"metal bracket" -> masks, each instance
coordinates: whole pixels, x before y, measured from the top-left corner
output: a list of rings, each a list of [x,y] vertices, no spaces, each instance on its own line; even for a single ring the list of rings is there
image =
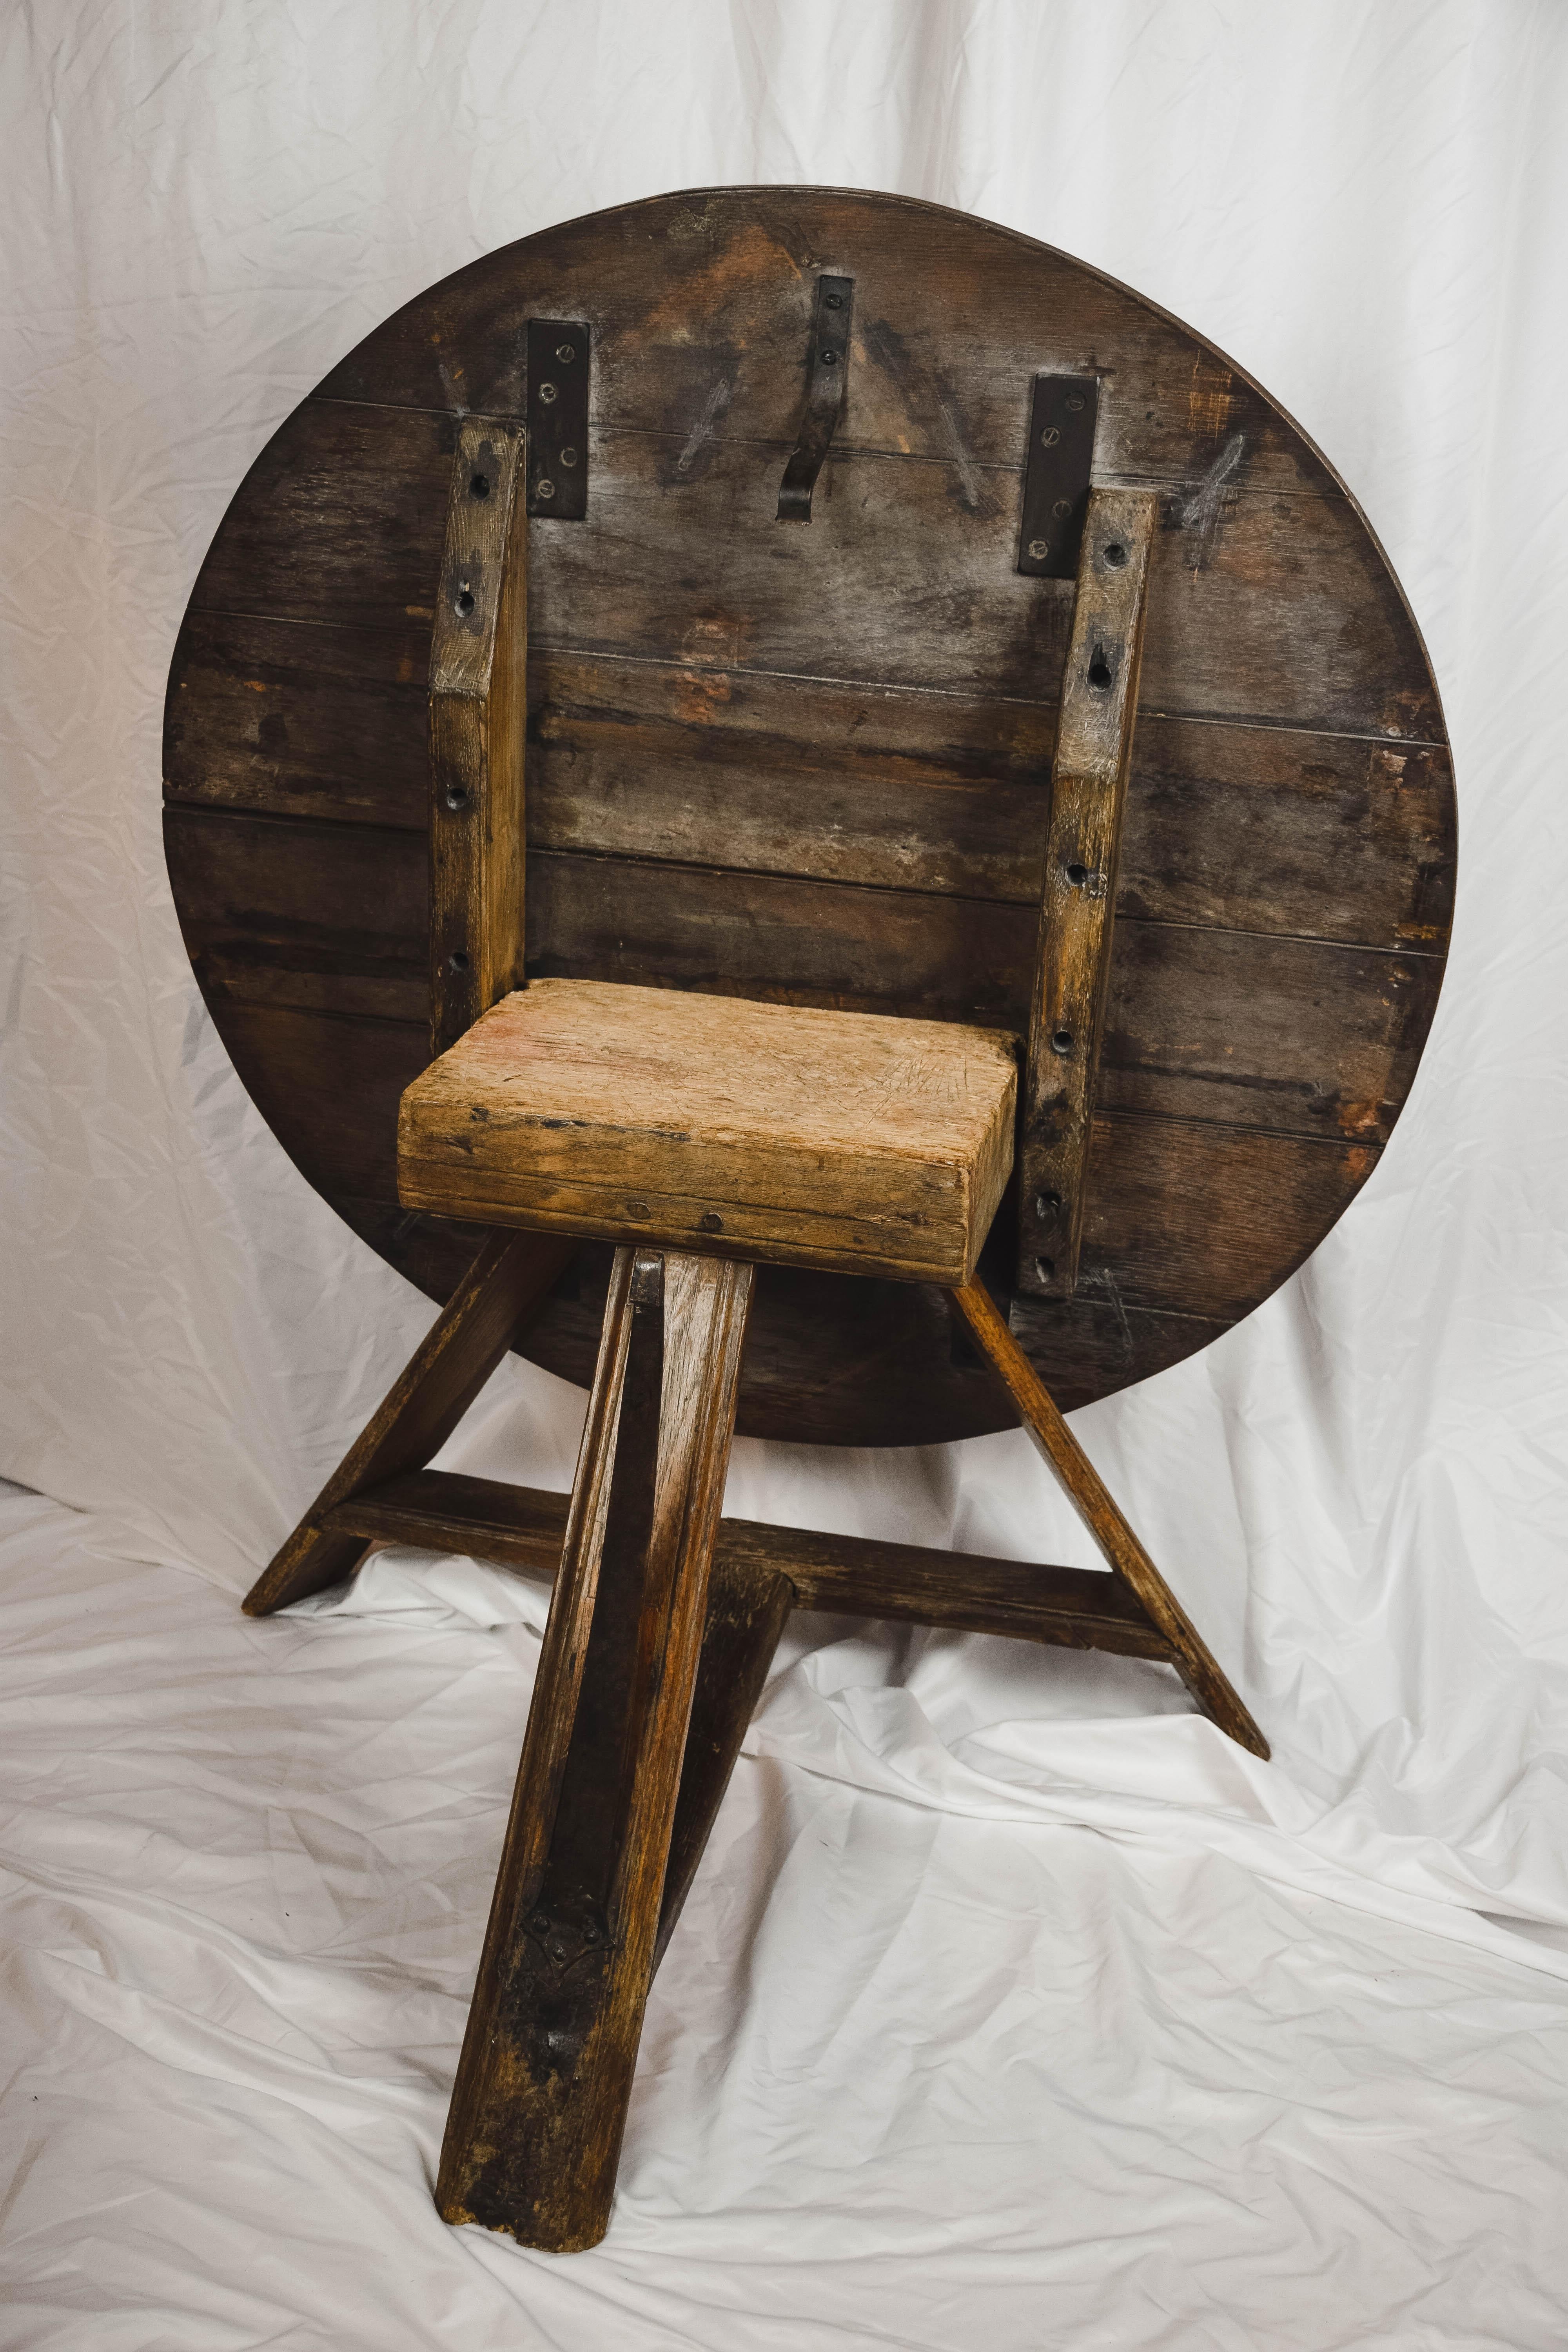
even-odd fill
[[[808,360],[806,394],[795,446],[786,465],[780,489],[777,520],[809,524],[814,488],[841,414],[846,397],[854,280],[848,277],[825,275],[819,278]]]
[[[1089,495],[1098,413],[1099,380],[1093,376],[1039,375],[1035,378],[1022,506],[1017,572],[1029,576],[1065,579],[1076,578]]]
[[[526,337],[527,395],[526,514],[531,518],[578,520],[585,519],[587,500],[590,342],[587,322],[530,319]]]

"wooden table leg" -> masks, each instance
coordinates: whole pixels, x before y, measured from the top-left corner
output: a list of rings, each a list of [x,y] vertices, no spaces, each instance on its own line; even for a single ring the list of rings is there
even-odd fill
[[[1200,1706],[1237,1744],[1267,1760],[1270,1752],[1267,1740],[1085,1454],[987,1291],[977,1280],[952,1291],[957,1305],[1012,1398],[1024,1426],[1111,1566],[1170,1647],[1170,1658]]]
[[[443,2148],[437,2204],[450,2222],[479,2221],[544,2250],[575,2251],[596,2243],[605,2229],[656,1945],[752,1289],[752,1266],[676,1253],[617,1251],[563,1554],[537,1677],[514,1801]]]
[[[520,1332],[539,1310],[573,1255],[574,1246],[553,1235],[500,1231],[486,1238],[465,1276],[383,1402],[243,1601],[247,1614],[264,1616],[347,1578],[369,1547],[369,1538],[343,1533],[325,1524],[332,1510],[370,1486],[424,1467],[449,1437]]]

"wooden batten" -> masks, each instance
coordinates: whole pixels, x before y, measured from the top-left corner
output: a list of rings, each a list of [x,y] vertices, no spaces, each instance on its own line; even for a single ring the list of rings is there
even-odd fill
[[[448,2221],[478,2221],[554,2252],[595,2244],[605,2227],[659,1926],[752,1282],[751,1266],[685,1255],[618,1252],[558,1576],[537,1675],[514,1801],[444,2143],[437,2202]]]
[[[1018,1289],[1038,1297],[1070,1298],[1075,1286],[1084,1225],[1091,1117],[1108,985],[1122,819],[1135,719],[1150,554],[1160,503],[1154,492],[1100,488],[1090,492],[1060,705],[1034,990],[1027,1034],[1019,1129]]]
[[[469,418],[458,430],[431,642],[429,680],[430,821],[430,1022],[433,1055],[441,1054],[492,1003],[521,983],[523,959],[524,805],[527,637],[526,526],[521,484],[524,436],[517,427]]]

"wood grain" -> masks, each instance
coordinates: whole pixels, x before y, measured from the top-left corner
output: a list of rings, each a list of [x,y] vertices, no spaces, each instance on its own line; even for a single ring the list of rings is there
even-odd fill
[[[1182,1608],[1070,1431],[985,1288],[977,1283],[955,1290],[956,1303],[1009,1393],[1026,1430],[1120,1579],[1170,1646],[1171,1659],[1199,1705],[1232,1739],[1263,1759],[1269,1757],[1268,1744]]]
[[[923,689],[835,684],[537,650],[529,662],[529,848],[743,870],[1037,906],[1042,894],[1056,698],[1033,702],[985,701]],[[1452,777],[1447,751],[1273,728],[1168,719],[1141,709],[1127,798],[1117,915],[1441,954],[1453,907]],[[170,803],[425,828],[428,757],[420,722],[427,647],[417,624],[403,634],[194,614],[183,631],[171,678],[164,786]]]
[[[793,442],[816,274],[843,268],[857,276],[857,320],[847,403],[835,444],[959,463],[969,472],[1021,467],[1034,373],[1104,373],[1098,464],[1103,477],[1155,477],[1201,485],[1241,439],[1231,469],[1259,488],[1341,490],[1329,467],[1272,402],[1221,352],[1135,293],[1052,248],[972,216],[893,196],[811,187],[688,191],[563,225],[472,264],[423,294],[364,339],[321,387],[346,399],[521,415],[523,327],[530,314],[584,316],[594,330],[595,422],[658,433],[677,443],[676,467],[691,476],[729,439]]]
[[[1035,928],[1028,908],[767,877],[539,854],[530,861],[531,978],[596,979],[1020,1030],[1026,1016]],[[1100,1062],[1100,1106],[1377,1143],[1386,1139],[1413,1074],[1442,974],[1437,958],[1140,920],[1119,918]],[[180,808],[167,813],[169,869],[187,914],[186,944],[208,999],[419,1022],[425,1003],[426,866],[418,836],[384,828],[322,827]]]
[[[332,1517],[335,1510],[362,1488],[423,1468],[450,1434],[563,1269],[570,1249],[550,1235],[508,1234],[487,1237],[441,1315],[360,1435],[244,1601],[247,1614],[265,1616],[348,1576],[366,1547]]]
[[[729,1518],[721,1522],[710,1580],[710,1633],[727,1640],[713,1620],[721,1584],[734,1588],[721,1605],[745,1618],[768,1579],[786,1580],[793,1608],[980,1632],[1046,1644],[1168,1659],[1171,1647],[1120,1580],[1106,1572],[1024,1562]],[[558,1569],[569,1507],[566,1496],[454,1474],[426,1471],[403,1476],[353,1496],[333,1513],[333,1528],[372,1540],[451,1550],[552,1576]]]
[[[427,751],[422,717],[456,437],[465,420],[516,428],[529,318],[583,319],[595,353],[592,520],[530,527],[529,971],[1019,1028],[1026,1015],[1069,588],[1020,580],[1012,566],[1031,383],[1041,369],[1099,379],[1098,482],[1153,490],[1161,505],[1138,735],[1127,795],[1095,1145],[1115,1191],[1080,1259],[1085,1297],[1062,1316],[1018,1299],[1014,1313],[1055,1393],[1076,1402],[1174,1359],[1282,1279],[1374,1165],[1431,1019],[1452,902],[1452,783],[1430,669],[1397,583],[1343,486],[1275,405],[1199,336],[1089,269],[1007,233],[907,201],[811,190],[698,192],[542,233],[433,289],[370,337],[260,454],[204,565],[172,669],[165,730],[172,870],[202,985],[243,1076],[299,1163],[366,1236],[438,1295],[457,1251],[447,1231],[395,1208],[388,1148],[369,1133],[408,1054],[427,941]],[[742,1407],[746,1427],[911,1444],[985,1423],[984,1383],[921,1297],[819,1299],[806,1277],[759,1315]],[[805,531],[780,534],[771,503],[795,425],[812,285],[825,269],[857,279],[848,396]],[[552,1293],[533,1343],[557,1369],[592,1360],[582,1304]],[[1211,1142],[1244,1190],[1229,1231],[1202,1233],[1202,1159]],[[185,829],[218,810],[312,823],[242,846]],[[1274,1146],[1230,1150],[1233,1131],[1282,1138],[1284,1210],[1271,1232],[1265,1207]],[[1180,1235],[1168,1268],[1121,1222],[1134,1209]]]
[[[679,1246],[886,1279],[965,1280],[976,1261],[1011,1170],[1016,1080],[1012,1041],[987,1031],[591,982],[543,979],[493,1008],[404,1094],[399,1120],[398,1192],[405,1206],[438,1215]]]
[[[1089,493],[1077,578],[1072,634],[1064,676],[1051,787],[1051,811],[1019,1106],[1016,1288],[1034,1295],[1070,1297],[1076,1286],[1084,1220],[1089,1136],[1110,971],[1125,793],[1137,709],[1154,499],[1146,492],[1096,488]]]
[[[606,2224],[656,1939],[731,1427],[752,1274],[743,1265],[668,1255],[618,1254],[558,1578],[535,1685],[517,1789],[443,2148],[437,2204],[449,2221],[475,2221],[557,2252],[596,2243]],[[653,1397],[638,1393],[637,1307],[649,1312],[647,1266],[658,1272],[661,1352]],[[651,1517],[639,1543],[622,1511],[627,1448],[652,1451]]]
[[[700,482],[665,479],[662,441],[601,431],[591,436],[594,493],[584,522],[531,527],[529,595],[534,645],[645,657],[713,671],[761,670],[1033,699],[1041,676],[1059,674],[1070,625],[1071,583],[1025,579],[1012,569],[1019,482],[972,507],[959,467],[860,453],[830,457],[817,488],[811,530],[778,534],[772,512],[777,477],[749,445],[724,445]],[[1440,710],[1399,593],[1354,510],[1342,499],[1228,491],[1218,506],[1165,491],[1152,560],[1143,693],[1163,713],[1226,718],[1425,741],[1442,739]],[[454,431],[451,417],[310,399],[293,414],[261,457],[213,546],[192,594],[194,609],[392,629],[434,614]]]
[[[428,960],[432,1054],[443,1053],[489,1007],[521,982],[524,959],[524,755],[527,645],[527,533],[521,489],[524,438],[514,429],[468,419],[457,434],[431,646],[429,677],[430,746]]]

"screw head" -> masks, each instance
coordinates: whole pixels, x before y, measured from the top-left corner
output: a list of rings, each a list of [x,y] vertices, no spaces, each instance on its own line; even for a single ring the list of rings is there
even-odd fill
[[[1027,552],[1032,560],[1042,560],[1049,554],[1049,542],[1046,540],[1035,540],[1028,542]]]
[[[1067,396],[1065,405],[1069,412],[1076,414],[1081,412],[1085,404],[1083,394],[1073,394]]]
[[[552,480],[546,478],[539,481],[536,487],[537,494],[542,499],[552,499],[555,494],[555,486]]]
[[[543,382],[539,387],[539,398],[542,404],[552,404],[558,396],[558,388],[552,382]]]
[[[562,363],[568,364],[574,361],[575,356],[574,347],[569,343],[564,343],[557,347],[555,355]]]
[[[578,461],[578,454],[574,446],[563,449],[559,454],[559,463],[563,469],[570,469],[575,467]]]
[[[828,294],[826,298],[826,307],[831,310],[837,310],[843,308],[843,296],[837,294]]]
[[[1061,436],[1059,429],[1054,426],[1047,426],[1040,435],[1040,444],[1043,447],[1049,448],[1055,446],[1059,441]]]

